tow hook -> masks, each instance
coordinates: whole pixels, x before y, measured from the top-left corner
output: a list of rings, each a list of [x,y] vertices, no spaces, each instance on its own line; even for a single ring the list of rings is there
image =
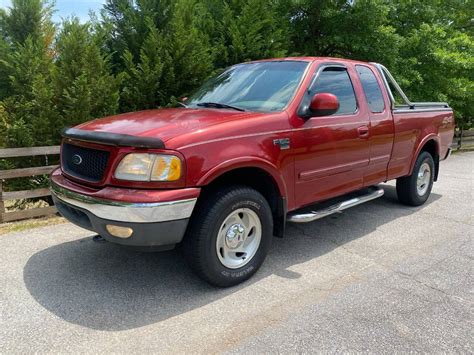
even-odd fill
[[[99,235],[96,235],[92,237],[92,239],[94,242],[101,243],[105,243],[106,241],[103,237]]]

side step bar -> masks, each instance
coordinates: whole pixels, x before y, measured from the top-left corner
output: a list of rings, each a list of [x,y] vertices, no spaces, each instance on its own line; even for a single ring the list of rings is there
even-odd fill
[[[384,190],[378,186],[374,186],[367,189],[367,193],[360,196],[354,197],[349,199],[319,210],[305,213],[301,213],[289,214],[287,218],[287,222],[302,223],[306,223],[314,221],[323,218],[332,214],[340,212],[344,210],[363,203],[370,201],[383,196]]]

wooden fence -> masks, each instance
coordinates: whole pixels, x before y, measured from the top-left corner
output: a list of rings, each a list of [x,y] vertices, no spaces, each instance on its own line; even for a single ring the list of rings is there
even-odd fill
[[[9,179],[42,175],[51,173],[58,165],[46,165],[44,166],[4,170],[0,170],[0,223],[13,221],[35,217],[45,216],[53,214],[57,212],[56,207],[52,206],[21,210],[10,212],[6,212],[5,207],[5,201],[12,200],[20,200],[30,198],[42,197],[51,195],[49,188],[41,188],[30,190],[15,191],[7,192],[3,191],[3,181]],[[5,158],[12,158],[38,156],[58,155],[60,151],[60,146],[48,146],[44,147],[14,148],[0,149],[0,159]]]
[[[474,130],[457,130],[454,137],[453,142],[451,146],[454,149],[458,150],[462,148],[470,147],[474,148]]]

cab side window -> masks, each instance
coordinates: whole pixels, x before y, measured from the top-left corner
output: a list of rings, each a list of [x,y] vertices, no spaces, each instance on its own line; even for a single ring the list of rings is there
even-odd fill
[[[340,105],[339,110],[334,114],[338,115],[351,114],[357,112],[357,103],[355,93],[348,73],[345,68],[335,67],[330,67],[324,69],[319,75],[315,82],[311,91],[311,96],[312,96],[318,93],[330,93],[334,95],[338,98]]]
[[[384,111],[385,105],[383,95],[378,82],[374,74],[371,69],[365,66],[356,65],[356,69],[360,79],[366,99],[370,109],[374,113],[379,113]]]

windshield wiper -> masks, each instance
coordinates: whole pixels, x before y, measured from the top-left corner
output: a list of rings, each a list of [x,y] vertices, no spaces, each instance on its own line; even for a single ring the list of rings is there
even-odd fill
[[[202,102],[195,105],[203,107],[220,108],[226,108],[235,110],[240,111],[246,111],[245,109],[238,107],[221,103],[211,102]]]

